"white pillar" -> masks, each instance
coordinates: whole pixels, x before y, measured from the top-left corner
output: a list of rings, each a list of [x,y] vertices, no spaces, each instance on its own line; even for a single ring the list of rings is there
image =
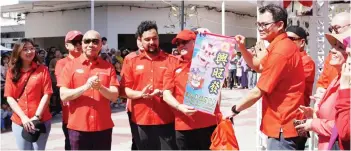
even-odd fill
[[[225,1],[223,0],[222,3],[222,35],[225,35]]]
[[[94,4],[94,0],[91,0],[91,30],[94,30],[94,17],[95,9],[93,8],[95,8]]]

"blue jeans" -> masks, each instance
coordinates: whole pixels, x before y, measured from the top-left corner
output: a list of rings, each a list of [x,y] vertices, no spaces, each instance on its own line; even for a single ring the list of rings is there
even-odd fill
[[[283,133],[280,133],[280,137],[278,138],[276,138],[268,137],[267,144],[267,150],[304,150],[305,144],[307,140],[307,138],[305,137],[301,137],[285,138],[284,137]]]
[[[37,142],[29,142],[24,139],[23,140],[22,133],[23,127],[14,123],[12,123],[12,130],[15,136],[17,145],[19,150],[45,150],[45,148],[47,141],[51,128],[51,120],[47,120],[49,121],[44,122],[46,129],[46,133],[41,133]]]

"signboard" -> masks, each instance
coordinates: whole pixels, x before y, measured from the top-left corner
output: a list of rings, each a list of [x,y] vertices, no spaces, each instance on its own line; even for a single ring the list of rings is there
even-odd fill
[[[215,110],[221,89],[228,69],[229,61],[234,51],[235,45],[235,41],[233,37],[228,37],[207,33],[203,34],[198,34],[196,38],[193,56],[192,57],[192,62],[189,73],[189,77],[187,82],[185,95],[184,98],[184,104],[191,106],[198,110],[206,113],[213,114]]]

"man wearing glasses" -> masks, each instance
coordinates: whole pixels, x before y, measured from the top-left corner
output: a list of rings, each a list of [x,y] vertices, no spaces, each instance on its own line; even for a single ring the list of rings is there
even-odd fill
[[[308,56],[305,50],[305,46],[307,45],[307,38],[308,34],[306,32],[302,27],[296,26],[291,26],[286,29],[289,40],[290,39],[296,44],[300,51],[300,54],[302,58],[303,68],[304,66],[305,80],[304,102],[304,106],[310,106],[310,97],[312,94],[314,80],[315,74],[315,64],[313,60],[310,56]]]
[[[61,100],[65,103],[69,102],[69,113],[68,124],[67,126],[72,150],[111,150],[112,134],[112,129],[114,125],[111,117],[110,100],[116,101],[118,97],[118,87],[119,85],[114,67],[109,63],[98,56],[102,46],[101,37],[99,33],[91,29],[90,31],[86,32],[82,40],[82,46],[83,54],[67,63],[60,74],[61,78],[58,82],[58,86],[60,86],[60,92]]]
[[[338,74],[337,69],[336,69],[328,63],[331,59],[331,54],[329,53],[324,63],[323,70],[317,82],[317,88],[316,93],[312,98],[316,101],[315,105],[315,109],[317,105],[318,107],[319,101],[323,95],[326,89],[332,81]],[[336,34],[339,34],[344,32],[351,28],[351,19],[350,15],[351,15],[349,12],[341,12],[343,13],[336,14],[333,18],[331,22],[331,26],[329,28],[329,32]]]
[[[260,8],[259,7],[258,22],[257,24],[261,40],[266,40],[270,43],[267,49],[268,54],[261,60],[261,64],[256,69],[261,72],[261,76],[257,84],[241,102],[232,107],[233,117],[254,104],[262,97],[262,120],[260,129],[264,134],[268,136],[267,147],[268,150],[297,150],[299,145],[298,144],[303,140],[298,135],[293,122],[300,114],[297,108],[301,105],[304,105],[303,96],[305,85],[305,79],[303,67],[299,49],[294,42],[290,40],[285,32],[285,29],[287,25],[287,14],[286,10],[276,5],[271,4]],[[237,34],[236,38],[240,50],[245,60],[250,67],[253,66],[253,55],[245,48],[245,37]]]
[[[80,56],[82,52],[82,48],[81,43],[83,35],[82,34],[80,31],[77,31],[73,30],[68,32],[65,37],[65,46],[69,53],[70,54],[66,57],[57,61],[55,68],[55,74],[57,82],[58,84],[59,82],[57,81],[61,80],[61,78],[60,74],[62,70],[67,63]],[[65,137],[65,150],[71,150],[68,132],[67,126],[68,120],[68,104],[63,104],[61,101],[62,111],[62,127]]]

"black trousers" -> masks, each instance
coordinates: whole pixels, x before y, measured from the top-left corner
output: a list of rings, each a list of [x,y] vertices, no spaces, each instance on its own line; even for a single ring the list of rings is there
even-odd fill
[[[212,134],[216,127],[216,124],[215,126],[211,126],[209,127],[192,130],[176,131],[176,141],[177,145],[180,150],[209,150],[209,149],[211,145],[211,138]]]
[[[85,132],[68,129],[70,142],[71,148],[73,150],[111,150],[112,136],[112,128],[107,130],[92,132]]]
[[[62,124],[62,129],[64,133],[65,139],[65,150],[71,150],[70,142],[69,137],[68,129],[67,128],[67,124],[63,123]]]
[[[175,140],[175,134],[174,123],[170,123],[172,124],[160,125],[137,125],[138,135],[135,139],[136,144],[138,149],[141,150],[177,150],[177,146]]]
[[[138,137],[138,128],[136,124],[131,120],[131,112],[127,111],[129,112],[127,112],[130,126],[131,130],[132,138],[132,143],[131,150],[138,150],[138,149],[135,142],[135,138]]]

